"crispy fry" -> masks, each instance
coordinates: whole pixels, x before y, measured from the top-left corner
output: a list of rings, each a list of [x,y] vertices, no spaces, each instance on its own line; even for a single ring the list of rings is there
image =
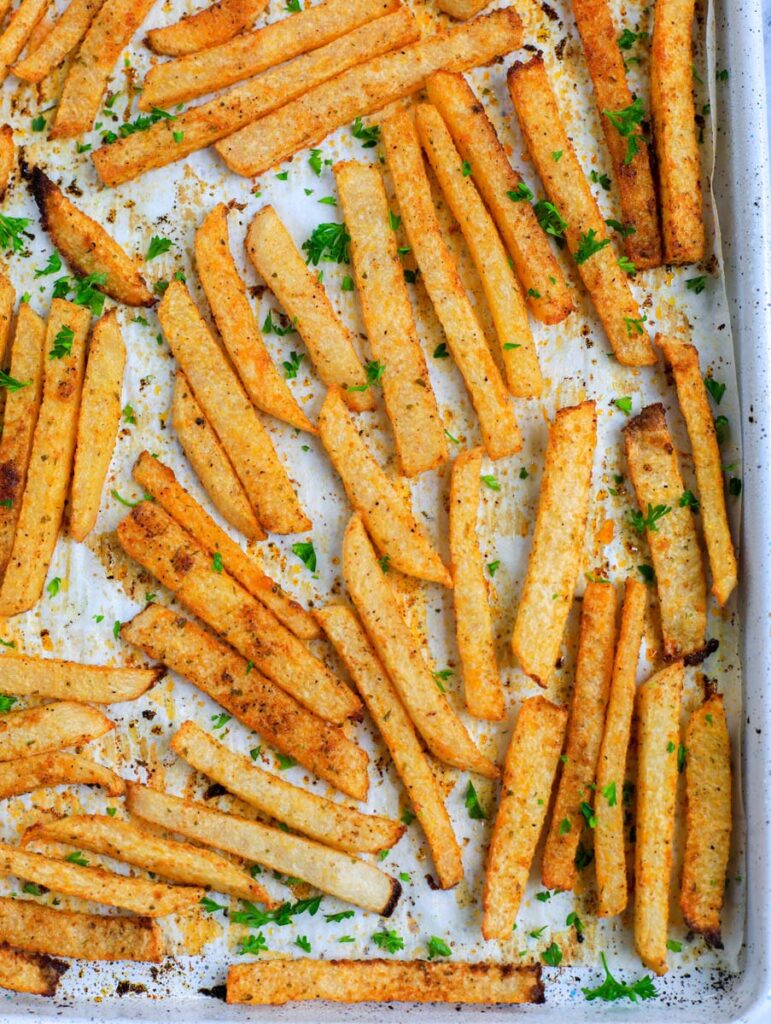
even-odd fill
[[[0,358],[6,366],[8,362],[8,344],[10,339],[16,294],[10,278],[0,269]],[[0,387],[0,416],[2,416],[6,405],[6,389]]]
[[[392,428],[397,451],[404,475],[411,477],[438,466],[447,459],[447,443],[416,327],[394,233],[390,225],[388,202],[382,178],[377,168],[365,163],[349,161],[335,164],[334,170],[344,221],[351,237],[350,247],[354,274],[366,331],[374,358],[384,367],[381,380],[386,409]]]
[[[679,720],[684,671],[682,662],[677,662],[660,671],[640,687],[638,698],[638,750],[635,863],[635,947],[645,966],[661,976],[667,972],[667,932],[669,913],[669,895],[678,770]]]
[[[584,802],[590,805],[600,747],[613,666],[615,640],[616,598],[615,588],[611,584],[590,582],[587,586],[582,605],[579,645],[564,761],[542,861],[542,883],[548,889],[570,890],[574,887],[577,873],[575,858],[584,822],[581,807]],[[612,792],[613,802],[621,805],[620,781]],[[601,791],[594,801],[597,805],[607,798]]]
[[[449,207],[459,225],[479,275],[498,339],[509,390],[517,397],[533,398],[541,395],[543,384],[536,349],[530,328],[525,300],[506,251],[489,213],[477,190],[471,175],[465,172],[464,163],[437,108],[429,104],[419,104],[416,113],[416,123],[422,145]]]
[[[97,322],[92,335],[82,392],[70,500],[69,518],[70,534],[76,541],[82,541],[94,527],[98,516],[102,492],[116,441],[121,415],[121,394],[126,352],[116,311],[112,309]]]
[[[626,273],[619,267],[616,252],[608,236],[605,223],[566,130],[541,57],[537,56],[526,63],[515,63],[508,72],[507,80],[510,94],[532,159],[541,179],[548,198],[559,214],[566,241],[584,284],[591,297],[617,359],[623,365],[640,366],[653,364],[656,360],[644,323],[644,317],[631,291]],[[556,162],[551,154],[562,150],[562,157]]]
[[[582,563],[596,436],[596,410],[594,401],[586,401],[579,405],[558,410],[550,428],[529,562],[512,638],[513,651],[524,671],[541,685],[546,687],[558,657],[565,625]]]
[[[0,716],[0,761],[4,762],[69,747],[78,747],[105,734],[114,728],[114,723],[99,711],[86,705],[68,701],[61,701],[34,708],[13,712]]]
[[[322,381],[328,386],[338,385],[344,389],[345,400],[350,407],[358,411],[373,409],[375,405],[365,372],[353,345],[353,335],[337,316],[321,283],[308,267],[272,206],[264,206],[255,216],[250,225],[246,240],[247,252],[255,268],[275,295],[306,345],[311,359]]]
[[[485,447],[491,458],[496,459],[520,450],[522,441],[512,404],[477,317],[463,286],[453,257],[443,237],[431,196],[416,129],[407,111],[402,111],[383,121],[382,130],[386,156],[406,232],[425,285],[445,333],[449,347],[462,375],[478,417]]]
[[[393,912],[401,892],[401,884],[372,865],[343,852],[260,823],[211,809],[200,804],[132,783],[128,787],[127,805],[132,812],[147,820],[211,846],[224,850],[277,871],[303,880],[325,892],[386,917]]]
[[[460,20],[466,20],[474,16],[484,9],[488,4],[483,0],[438,0],[437,5],[440,9],[454,18]]]
[[[101,785],[110,796],[122,796],[125,791],[125,785],[122,778],[106,767],[81,756],[60,752],[52,752],[20,758],[0,764],[0,800],[39,789],[62,785]]]
[[[13,130],[10,125],[6,124],[0,126],[0,201],[4,198],[7,190],[11,175],[16,166],[16,149],[13,137]]]
[[[37,24],[42,18],[50,4],[50,0],[21,0],[0,37],[0,82],[4,81]]]
[[[0,945],[0,988],[7,990],[51,997],[55,994],[60,977],[68,968],[67,964],[43,955],[23,953],[4,945]]]
[[[361,517],[354,513],[347,527],[343,543],[343,578],[366,630],[416,727],[434,756],[448,764],[493,778],[500,776],[497,767],[480,752],[446,698],[436,685],[419,645],[401,614],[391,585],[383,572],[365,530]]]
[[[10,651],[4,653],[0,662],[0,691],[14,695],[53,698],[103,704],[135,700],[163,677],[163,670],[81,664],[57,659],[32,657]]]
[[[685,420],[691,444],[704,534],[713,579],[712,592],[722,606],[726,603],[737,583],[737,564],[726,511],[722,462],[713,418],[700,368],[698,350],[692,345],[683,343],[673,336],[657,335],[656,340],[673,372],[681,411]]]
[[[626,424],[624,431],[625,448],[629,471],[640,509],[638,524],[646,533],[655,571],[666,660],[686,658],[690,661],[699,659],[706,652],[706,584],[701,553],[691,508],[681,503],[684,487],[678,464],[678,457],[668,430],[663,404],[654,404],[646,407]]]
[[[568,716],[567,711],[538,695],[525,701],[519,713],[506,757],[500,802],[490,844],[484,888],[482,933],[485,939],[509,940],[515,922],[539,837],[544,823],[561,750]]]
[[[40,43],[34,46],[30,38],[30,51],[25,58],[15,64],[11,70],[15,76],[27,82],[38,83],[57,68],[80,44],[94,18],[106,0],[71,0],[67,7]]]
[[[311,523],[302,510],[288,475],[275,450],[269,436],[226,358],[197,309],[184,283],[172,280],[157,311],[163,332],[195,395],[230,459],[262,526],[271,532],[284,533],[302,532],[311,529]]]
[[[182,18],[173,24],[150,30],[145,38],[146,45],[155,53],[172,56],[182,56],[213,47],[226,42],[250,26],[267,5],[267,0],[218,0],[208,7]]]

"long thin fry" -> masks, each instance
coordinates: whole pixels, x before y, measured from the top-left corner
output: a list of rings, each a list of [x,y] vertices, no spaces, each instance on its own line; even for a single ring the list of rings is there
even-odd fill
[[[121,796],[125,791],[125,785],[122,778],[106,767],[81,756],[60,752],[51,752],[29,756],[24,756],[14,760],[0,763],[0,800],[39,789],[63,785],[101,785],[110,796]]]
[[[20,952],[5,945],[0,945],[0,988],[13,991],[44,996],[53,996],[56,992],[60,977],[69,968],[64,962],[55,960],[47,956]]]
[[[0,82],[4,81],[25,45],[37,23],[41,20],[51,0],[21,0],[0,38]]]
[[[0,201],[5,197],[10,181],[11,176],[17,164],[17,158],[16,147],[13,138],[13,129],[9,124],[5,124],[0,127]]]
[[[33,48],[30,41],[30,51],[25,58],[15,64],[12,70],[15,76],[27,82],[38,83],[58,67],[79,44],[85,35],[92,21],[106,0],[72,0],[40,44]]]
[[[80,701],[102,704],[135,700],[162,678],[164,670],[82,664],[58,659],[32,657],[6,650],[0,661],[0,690],[8,694]]]
[[[113,729],[115,724],[100,712],[86,705],[68,701],[61,701],[34,708],[13,712],[0,716],[0,761],[4,762],[69,747],[79,747]]]
[[[172,56],[182,56],[219,45],[229,40],[250,26],[267,5],[267,0],[218,0],[208,7],[182,18],[178,22],[150,30],[145,39],[146,44],[156,53]]]
[[[8,348],[13,318],[16,295],[13,285],[9,277],[0,270],[0,355],[5,365],[8,361]],[[6,404],[6,389],[0,389],[0,415],[2,415]]]

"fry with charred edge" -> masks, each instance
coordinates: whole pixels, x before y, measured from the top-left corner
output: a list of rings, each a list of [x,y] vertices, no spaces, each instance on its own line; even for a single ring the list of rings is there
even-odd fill
[[[668,429],[663,405],[658,403],[646,407],[625,425],[624,434],[626,457],[640,512],[635,514],[634,525],[640,533],[645,532],[651,550],[660,607],[665,660],[697,659],[705,652],[707,594],[702,558],[691,508],[681,502],[685,490],[678,464],[678,457]]]
[[[435,757],[448,764],[493,778],[499,778],[498,767],[480,752],[445,696],[436,685],[417,640],[402,616],[391,585],[381,567],[366,533],[361,517],[354,513],[347,527],[343,543],[343,577],[364,626],[418,731]]]
[[[508,940],[515,923],[537,844],[545,819],[563,741],[568,714],[566,710],[538,695],[525,701],[519,713],[506,757],[500,802],[493,829],[488,856],[483,896],[483,914],[482,933],[485,939]]]
[[[0,763],[0,800],[42,788],[48,788],[60,785],[101,785],[110,796],[122,796],[126,790],[123,779],[108,768],[80,756],[61,752],[52,752],[22,757],[12,761]]]
[[[68,970],[68,965],[45,955],[32,954],[20,952],[5,945],[0,945],[0,988],[7,990],[50,997],[55,994],[61,975]]]
[[[329,605],[315,612],[330,641],[343,661],[382,736],[423,830],[433,858],[440,886],[447,890],[459,883],[463,876],[461,851],[454,833],[452,824],[430,762],[395,687],[387,675],[355,615],[349,608],[338,605]]]
[[[84,369],[86,336],[90,322],[90,310],[56,298],[51,303],[44,347],[45,366],[42,401],[33,437],[26,483],[22,497],[13,543],[0,593],[0,615],[9,616],[28,610],[40,599],[54,550],[64,511],[75,447],[80,397]]]
[[[508,72],[507,79],[509,90],[528,150],[542,182],[548,198],[556,211],[554,231],[564,235],[584,284],[591,297],[617,359],[624,365],[638,366],[651,365],[657,361],[644,325],[644,318],[630,288],[626,272],[619,265],[618,258],[608,235],[604,221],[562,121],[559,109],[540,55],[525,63],[515,63]],[[559,151],[563,154],[557,162],[551,154]]]
[[[13,130],[10,125],[6,124],[0,126],[0,201],[4,198],[7,190],[11,175],[16,165],[16,149],[13,137]]]
[[[181,18],[178,22],[150,30],[145,38],[146,45],[155,53],[171,56],[182,56],[213,47],[226,42],[251,26],[255,19],[267,7],[267,0],[218,0],[206,8]]]
[[[270,678],[315,713],[338,724],[361,714],[361,703],[354,693],[315,657],[302,642],[283,626],[269,609],[254,598],[220,567],[217,559],[153,502],[142,502],[118,525],[118,539],[124,550],[173,591],[181,601]]]
[[[305,959],[292,962],[290,971],[285,961],[260,961],[230,966],[227,979],[227,1000],[228,1004],[281,1005],[293,1001],[321,1000],[347,1003],[370,1002],[390,1002],[502,1004],[543,1003],[544,999],[540,965],[521,967],[488,963],[452,963],[435,961],[337,960],[323,961]]]
[[[90,130],[98,113],[109,78],[121,53],[138,29],[153,5],[154,0],[112,0],[103,4],[89,26],[77,54],[69,69],[49,138],[72,138]]]
[[[737,564],[726,511],[722,462],[713,417],[699,363],[698,350],[692,345],[684,343],[672,336],[658,335],[655,340],[672,370],[677,390],[679,406],[685,420],[692,449],[704,535],[713,578],[712,592],[722,606],[726,603],[737,583]]]
[[[301,508],[291,482],[269,436],[225,356],[200,314],[184,283],[172,280],[157,311],[162,330],[196,397],[230,459],[262,526],[271,532],[282,533],[304,532],[311,528],[311,523]]]
[[[527,571],[512,638],[513,651],[523,670],[545,688],[558,658],[566,621],[583,561],[584,537],[586,529],[596,435],[596,410],[594,401],[586,401],[579,405],[558,410],[550,427],[537,513]]]
[[[64,257],[77,274],[84,276],[99,274],[107,276],[104,283],[95,283],[96,287],[116,300],[131,306],[150,306],[156,301],[145,284],[136,263],[106,231],[103,227],[76,207],[37,165],[31,169],[31,188],[40,213],[42,225],[49,235],[54,246]]]
[[[5,366],[8,361],[8,345],[10,337],[16,296],[15,290],[9,277],[0,270],[0,358]],[[0,417],[3,413],[6,402],[6,389],[0,387]]]
[[[178,883],[206,888],[270,906],[276,906],[262,885],[255,881],[244,869],[213,852],[157,836],[130,822],[99,815],[76,815],[42,823],[26,830],[22,841],[25,846],[38,840],[52,840],[107,856],[144,869],[154,874]]]
[[[195,768],[265,814],[299,832],[326,845],[346,851],[375,853],[389,849],[400,839],[405,830],[404,825],[381,816],[366,814],[311,793],[264,770],[248,758],[233,752],[191,721],[186,721],[172,738],[171,749]]]
[[[337,316],[320,281],[305,263],[288,232],[271,205],[265,206],[256,214],[249,227],[246,239],[247,252],[255,268],[276,297],[307,347],[310,358],[322,381],[329,387],[337,385],[343,388],[347,404],[357,411],[373,409],[375,404],[367,376],[353,345],[353,335]]]
[[[541,395],[543,383],[524,298],[507,253],[490,215],[475,186],[471,173],[467,172],[450,134],[437,108],[429,104],[420,104],[416,111],[416,124],[423,148],[440,185],[444,197],[461,230],[479,275],[497,335],[509,390],[517,397],[533,398]]]
[[[520,450],[522,442],[512,403],[490,350],[481,326],[463,286],[453,257],[442,234],[430,190],[416,129],[408,111],[403,111],[388,118],[382,125],[382,134],[387,160],[405,229],[424,283],[443,329],[453,357],[462,375],[478,417],[485,447],[490,458],[497,459]]]
[[[58,67],[79,45],[86,33],[92,21],[106,0],[72,0],[39,45],[33,47],[30,42],[30,51],[25,58],[15,64],[12,71],[15,76],[25,81],[37,84]]]
[[[21,0],[0,37],[0,83],[4,81],[37,24],[42,18],[50,4],[50,0]]]
[[[388,201],[382,177],[378,169],[369,164],[347,161],[333,166],[345,225],[351,236],[350,248],[354,275],[365,327],[374,359],[383,367],[381,381],[384,399],[402,471],[410,477],[435,468],[447,459],[447,442],[417,331],[394,232],[390,225]]]
[[[663,669],[641,686],[638,695],[638,760],[636,794],[635,891],[634,925],[635,947],[643,963],[658,975],[667,973],[667,934],[669,914],[669,896],[678,772],[679,721],[684,672],[682,661]]]
[[[207,550],[212,558],[217,552],[221,557],[222,565],[248,592],[271,610],[280,622],[302,639],[313,639],[320,634],[314,617],[289,596],[248,557],[237,543],[216,524],[206,512],[177,481],[173,471],[145,450],[139,455],[132,474],[141,487]]]
[[[126,960],[156,963],[162,961],[165,951],[162,935],[156,923],[147,917],[111,916],[57,910],[30,900],[0,897],[0,938],[15,947],[28,951],[94,961],[115,961]]]
[[[33,657],[9,651],[4,652],[0,661],[0,689],[6,694],[79,701],[104,704],[136,700],[163,677],[165,670],[156,668],[147,669],[83,664],[57,659]]]
[[[76,447],[70,497],[69,518],[70,535],[77,541],[82,541],[94,527],[98,516],[102,492],[115,445],[121,416],[121,392],[126,353],[116,310],[112,309],[99,320],[92,333],[81,399]]]
[[[542,883],[547,889],[570,890],[574,887],[577,873],[575,858],[584,822],[581,807],[583,802],[590,803],[595,780],[596,765],[602,740],[605,712],[612,674],[615,642],[616,596],[615,589],[611,584],[589,582],[582,603],[579,644],[563,765],[542,861]],[[620,782],[612,792],[613,803],[621,804]],[[611,799],[598,791],[594,804]]]
[[[315,433],[315,428],[299,406],[283,378],[279,375],[264,344],[247,297],[246,288],[237,270],[230,250],[226,206],[220,203],[207,215],[195,234],[195,256],[199,277],[221,336],[243,385],[253,403],[261,410],[299,429]]]
[[[205,844],[237,855],[289,876],[299,878],[321,890],[362,908],[387,917],[392,913],[401,893],[401,884],[371,864],[307,839],[234,815],[222,813],[195,802],[166,794],[131,782],[128,787],[127,806],[131,812],[156,824]]]
[[[86,705],[67,700],[5,714],[0,719],[0,763],[69,747],[79,747],[115,728],[115,724],[99,711]]]

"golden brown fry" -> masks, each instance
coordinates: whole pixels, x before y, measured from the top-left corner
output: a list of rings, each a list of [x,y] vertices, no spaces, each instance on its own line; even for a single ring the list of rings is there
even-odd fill
[[[440,10],[459,20],[466,20],[474,16],[484,9],[487,5],[486,0],[438,0],[437,5]]]
[[[602,740],[605,712],[612,674],[615,642],[616,596],[615,589],[611,584],[589,582],[582,603],[579,645],[564,760],[542,862],[542,883],[547,889],[573,890],[577,873],[575,858],[584,822],[581,807],[583,802],[591,804],[597,761]],[[610,799],[599,791],[595,798],[595,805],[605,799],[621,805],[621,788],[614,783]]]
[[[68,968],[67,964],[47,956],[20,952],[5,945],[0,945],[0,988],[7,990],[50,997],[55,994],[60,977]]]
[[[566,621],[583,561],[584,537],[586,528],[596,436],[596,410],[594,401],[586,401],[579,405],[558,410],[550,429],[528,567],[512,638],[513,651],[524,671],[541,685],[546,687],[558,657]]]
[[[10,278],[0,269],[0,357],[5,365],[8,361],[7,352],[13,317],[16,294]],[[6,400],[6,389],[0,389],[0,415],[2,415]]]
[[[57,659],[32,657],[6,650],[0,661],[0,689],[7,694],[61,699],[103,704],[135,700],[163,677],[164,671],[156,668],[146,669],[82,664]]]
[[[13,130],[10,125],[6,124],[0,126],[0,201],[4,198],[7,190],[11,175],[16,166],[16,149],[13,137]]]
[[[519,713],[506,757],[500,802],[490,844],[484,888],[482,933],[485,939],[509,940],[514,926],[540,833],[543,827],[563,742],[568,711],[538,696],[524,701]]]
[[[0,82],[4,81],[37,24],[42,18],[50,4],[50,0],[21,0],[0,37]]]
[[[13,74],[26,82],[39,83],[58,67],[80,44],[94,18],[106,0],[71,0],[65,10],[39,44],[34,45],[30,38],[30,51],[25,58],[15,64],[12,69]]]
[[[208,7],[182,18],[173,24],[150,30],[145,39],[147,46],[155,53],[172,56],[182,56],[213,47],[226,42],[250,26],[267,5],[267,0],[218,0]]]
[[[12,761],[0,763],[0,800],[39,789],[63,785],[101,785],[110,796],[122,796],[125,791],[125,785],[122,778],[106,767],[81,756],[56,751],[48,753],[22,757]]]
[[[349,161],[335,164],[334,170],[344,221],[350,234],[352,264],[366,331],[374,358],[384,367],[381,379],[385,404],[394,435],[395,444],[404,475],[411,477],[438,466],[447,459],[447,442],[417,331],[394,232],[390,225],[388,202],[381,174],[375,166]]]
[[[99,711],[87,705],[69,701],[61,701],[29,709],[13,712],[0,716],[0,761],[6,762],[68,747],[78,747],[105,734],[115,727],[114,723]]]

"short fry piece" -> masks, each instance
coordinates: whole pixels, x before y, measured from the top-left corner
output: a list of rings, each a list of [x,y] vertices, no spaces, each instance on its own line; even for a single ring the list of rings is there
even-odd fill
[[[509,940],[515,922],[535,851],[545,818],[562,746],[568,714],[565,709],[538,696],[524,701],[519,714],[506,757],[502,785],[502,793],[490,843],[483,897],[484,911],[482,933],[485,939]]]
[[[122,778],[106,767],[81,756],[60,752],[49,752],[0,763],[0,800],[38,789],[63,785],[101,785],[110,796],[122,796],[125,791],[125,784]]]
[[[14,66],[12,70],[15,76],[25,81],[37,84],[58,67],[78,46],[85,35],[92,21],[106,0],[72,0],[40,44],[33,49],[31,43],[28,55]]]
[[[0,82],[4,81],[35,27],[45,13],[51,0],[21,0],[0,38]]]
[[[218,0],[208,7],[182,18],[177,23],[150,30],[145,39],[146,44],[155,53],[173,56],[182,56],[213,47],[226,42],[250,26],[267,5],[267,0]]]
[[[52,698],[102,704],[136,700],[164,676],[163,670],[81,664],[57,659],[32,657],[7,650],[0,660],[0,691],[13,695]]]
[[[0,945],[0,988],[12,991],[52,997],[56,992],[60,977],[68,969],[68,965],[47,956],[20,952],[5,945]]]
[[[105,734],[114,728],[114,723],[99,711],[86,705],[68,701],[61,701],[0,716],[0,761],[4,762],[69,747],[78,747]]]
[[[438,0],[437,5],[442,11],[459,20],[466,20],[474,16],[484,9],[488,5],[484,0]]]
[[[526,576],[512,638],[513,651],[524,671],[541,685],[546,687],[558,657],[566,620],[573,598],[582,563],[596,436],[596,410],[594,401],[586,401],[579,405],[558,410],[550,430],[531,549]]]
[[[0,201],[4,198],[7,190],[11,175],[16,165],[16,149],[13,137],[13,130],[10,125],[6,124],[0,126]]]

